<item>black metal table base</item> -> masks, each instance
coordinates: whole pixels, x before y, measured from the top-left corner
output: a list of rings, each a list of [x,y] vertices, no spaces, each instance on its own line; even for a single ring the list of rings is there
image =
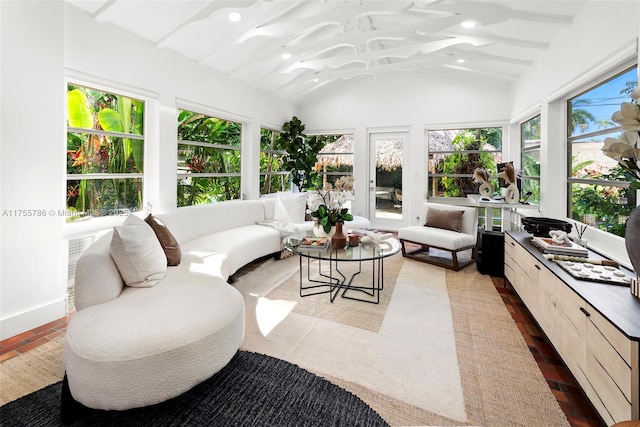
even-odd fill
[[[312,258],[307,258],[307,264],[306,273],[307,277],[305,283],[303,264],[303,257],[299,256],[300,297],[304,297],[321,294],[329,293],[332,304],[339,294],[342,298],[375,304],[379,304],[380,298],[380,293],[384,288],[384,258],[378,258],[364,261],[371,262],[372,274],[370,286],[358,285],[354,284],[354,278],[362,273],[363,260],[353,261],[340,260],[342,262],[357,263],[359,268],[348,277],[339,270],[339,259],[331,257],[327,260]],[[312,279],[311,263],[312,259],[317,261],[318,270],[314,277],[317,277]],[[329,270],[328,274],[322,271],[322,261],[329,261]],[[372,298],[358,297],[359,294],[364,294]],[[305,285],[306,281],[311,284]]]

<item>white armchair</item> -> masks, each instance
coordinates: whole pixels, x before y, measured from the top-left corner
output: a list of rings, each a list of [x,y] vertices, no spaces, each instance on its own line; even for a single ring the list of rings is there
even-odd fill
[[[403,256],[458,271],[473,262],[475,257],[478,223],[478,216],[476,208],[472,207],[449,205],[425,202],[422,207],[420,225],[400,228],[398,232],[398,237],[401,243]],[[462,260],[458,259],[458,253],[471,250],[470,256]],[[417,249],[407,250],[407,244],[419,245]],[[430,247],[441,251],[430,251]],[[450,253],[450,258],[446,256]]]

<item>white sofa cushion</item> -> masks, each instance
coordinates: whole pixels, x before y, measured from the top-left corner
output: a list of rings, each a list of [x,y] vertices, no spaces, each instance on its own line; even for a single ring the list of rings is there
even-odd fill
[[[129,215],[122,226],[115,226],[110,246],[110,252],[126,285],[134,287],[153,287],[165,276],[167,268],[167,259],[163,249],[151,227],[141,219],[134,215]]]

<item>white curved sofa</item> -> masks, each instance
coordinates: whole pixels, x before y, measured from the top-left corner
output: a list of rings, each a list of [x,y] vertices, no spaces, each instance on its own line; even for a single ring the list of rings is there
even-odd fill
[[[120,258],[115,262],[112,247],[114,236],[122,237],[124,228],[116,227],[91,245],[78,260],[75,279],[75,305],[77,311],[68,324],[64,347],[65,389],[63,393],[63,418],[72,419],[76,401],[89,408],[109,410],[122,410],[154,404],[179,395],[216,373],[230,361],[243,341],[245,316],[242,295],[226,282],[239,268],[256,259],[273,254],[277,256],[281,253],[282,236],[280,227],[264,226],[280,222],[273,219],[276,211],[274,198],[255,200],[237,200],[180,208],[168,213],[154,214],[177,240],[181,253],[180,265],[166,267],[167,259],[163,251],[165,272],[163,277],[152,275],[142,278],[142,287],[127,285]],[[147,234],[139,219],[129,218],[126,222]],[[153,255],[144,255],[143,260],[157,257],[157,247],[152,247]],[[313,222],[303,222],[297,225],[308,230]]]

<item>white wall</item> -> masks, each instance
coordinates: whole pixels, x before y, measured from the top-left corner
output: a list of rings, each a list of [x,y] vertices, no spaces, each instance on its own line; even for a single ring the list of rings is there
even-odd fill
[[[64,182],[65,164],[63,155],[65,147],[64,111],[63,36],[63,7],[61,2],[33,2],[1,1],[0,5],[1,15],[1,120],[0,171],[1,180],[0,203],[2,236],[0,294],[0,340],[59,318],[65,314],[66,270],[63,236],[64,217],[57,214],[58,209],[64,208]]]
[[[638,58],[636,42],[639,35],[640,2],[629,0],[625,1],[593,0],[588,2],[575,17],[571,26],[561,33],[552,43],[549,51],[541,55],[534,65],[511,89],[511,116],[517,117],[538,103],[541,107],[541,215],[569,220],[566,216],[567,197],[566,186],[557,184],[566,182],[566,117],[565,100],[567,95],[576,95],[576,90],[598,78],[615,66]],[[608,255],[628,265],[629,261],[624,246],[624,239],[590,228],[585,235],[592,246]],[[510,142],[512,149],[519,152],[517,139]],[[525,120],[530,117],[518,117]]]
[[[404,218],[404,225],[415,223],[427,190],[425,128],[457,125],[509,123],[509,99],[507,90],[485,85],[478,85],[465,81],[418,73],[397,72],[385,74],[376,78],[366,77],[359,84],[351,86],[331,96],[302,107],[298,116],[307,126],[307,131],[349,130],[354,130],[354,170],[356,189],[356,197],[351,206],[356,215],[366,215],[367,196],[368,186],[368,133],[389,130],[408,130],[410,145],[405,148],[406,169],[410,171],[403,184],[403,204],[407,213]],[[389,229],[397,228],[399,224],[379,222],[377,226]]]
[[[65,208],[65,127],[66,77],[79,82],[98,84],[125,94],[141,96],[147,98],[145,170],[145,201],[151,204],[154,211],[175,209],[176,200],[176,103],[206,110],[222,117],[243,122],[243,168],[258,167],[259,128],[264,124],[277,127],[295,115],[294,107],[198,65],[167,49],[159,49],[133,35],[114,26],[94,22],[88,14],[61,1],[4,1],[0,2],[2,46],[2,84],[1,210],[41,209],[46,212],[45,218],[2,217],[0,312],[0,340],[62,317],[66,314],[67,249],[64,238],[101,226],[98,220],[72,225],[66,224],[63,216],[47,214]],[[243,192],[249,197],[259,197],[258,174],[253,172],[243,183]],[[111,224],[123,218],[111,218]]]

